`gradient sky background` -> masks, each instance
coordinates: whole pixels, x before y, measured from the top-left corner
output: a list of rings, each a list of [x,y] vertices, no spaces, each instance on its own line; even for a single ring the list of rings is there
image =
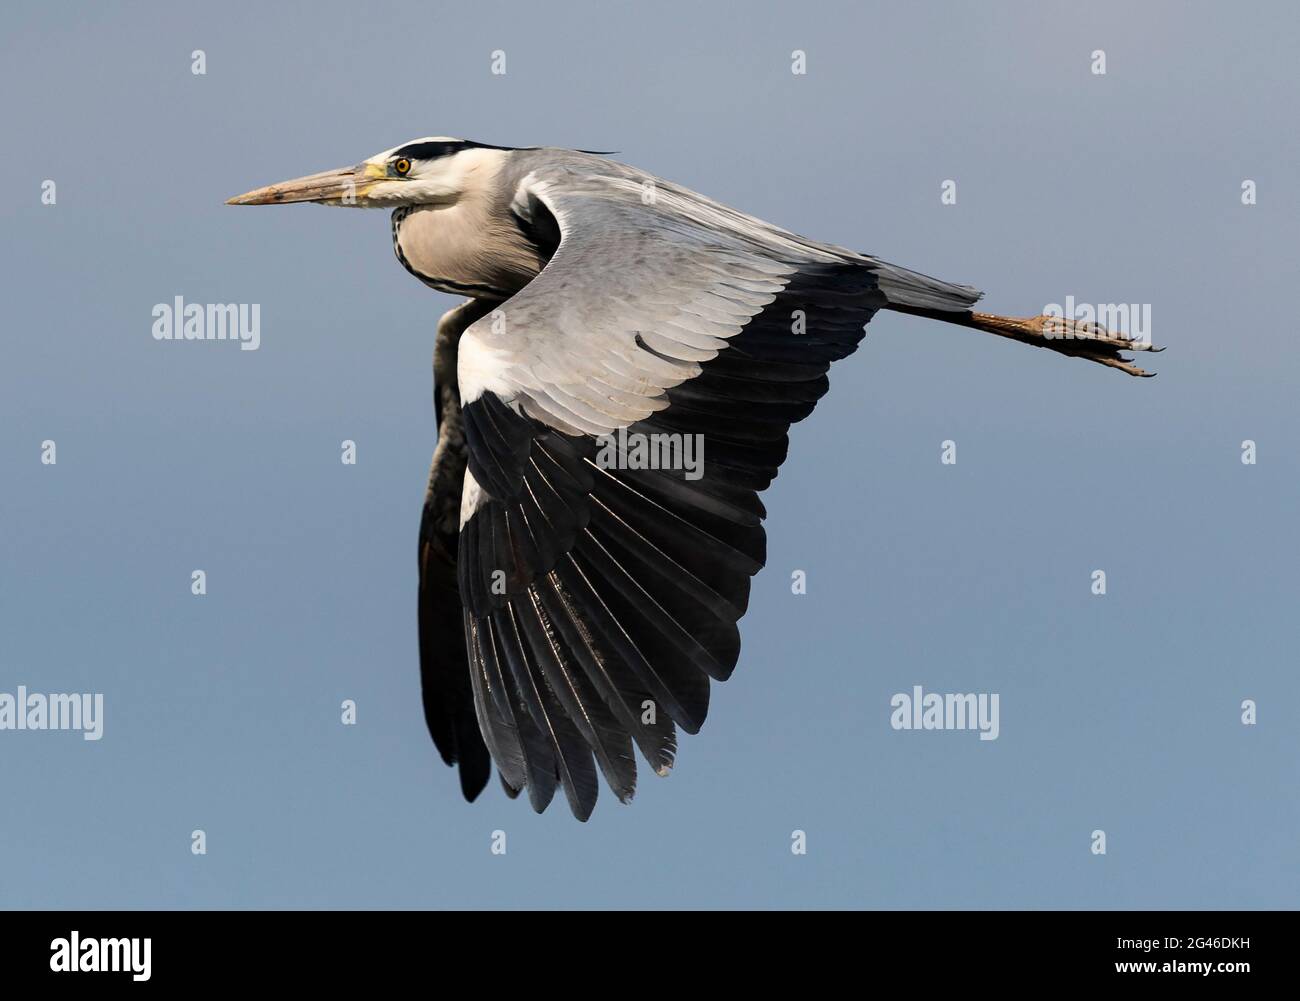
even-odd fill
[[[1293,907],[1300,900],[1296,600],[1300,352],[1295,305],[1300,22],[1291,4],[658,3],[27,4],[7,11],[0,43],[0,207],[6,318],[0,344],[0,690],[104,692],[105,736],[0,731],[0,905],[8,907]],[[832,377],[832,393],[793,434],[790,458],[767,496],[770,563],[755,581],[740,665],[668,780],[646,774],[630,808],[603,792],[591,823],[578,825],[559,801],[540,818],[492,785],[471,807],[428,740],[417,694],[414,546],[433,431],[430,363],[435,321],[455,301],[420,286],[394,261],[386,212],[226,208],[223,199],[255,186],[346,163],[428,134],[600,149],[779,224],[985,290],[990,310],[1025,315],[1062,300],[1151,303],[1159,378],[1145,381],[970,332],[886,313]],[[1001,694],[1001,738],[891,730],[889,697],[913,687]],[[262,347],[153,341],[151,308],[180,294],[189,301],[261,303]],[[342,699],[358,700],[358,726],[339,724]],[[208,596],[190,595],[192,569],[208,571]],[[1241,725],[1242,699],[1258,700],[1259,725]],[[342,439],[359,443],[356,467],[339,463]],[[940,205],[940,182],[957,180],[958,204]],[[1090,594],[1093,569],[1108,571],[1109,594]],[[1258,182],[1258,206],[1240,204],[1244,178]],[[57,440],[58,466],[38,461],[45,438]],[[794,568],[808,572],[807,596],[789,593]],[[488,853],[496,828],[509,834],[507,856]],[[39,203],[43,179],[57,181],[57,206]],[[790,854],[794,828],[808,832],[808,855]],[[1258,465],[1239,461],[1244,438],[1258,441]],[[952,438],[959,464],[940,465],[940,441]],[[194,828],[207,831],[209,854],[190,854]],[[492,50],[506,50],[507,75],[489,74]],[[807,76],[789,72],[794,48],[807,51]],[[206,50],[207,75],[191,75],[191,50]],[[1096,828],[1108,832],[1108,855],[1089,852]],[[1107,51],[1107,75],[1088,69],[1096,48]]]

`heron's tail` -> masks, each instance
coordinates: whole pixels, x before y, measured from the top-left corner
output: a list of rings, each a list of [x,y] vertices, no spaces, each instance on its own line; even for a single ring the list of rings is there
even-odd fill
[[[885,308],[906,311],[932,311],[942,313],[966,312],[983,296],[983,292],[972,286],[948,282],[866,255],[862,255],[875,275],[877,285],[886,300]]]

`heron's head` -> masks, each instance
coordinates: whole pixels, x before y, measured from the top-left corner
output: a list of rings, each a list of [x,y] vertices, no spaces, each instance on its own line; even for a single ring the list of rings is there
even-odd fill
[[[510,148],[445,137],[432,137],[412,141],[378,154],[354,166],[332,170],[266,186],[229,199],[227,205],[260,205],[305,202],[365,208],[393,208],[406,205],[428,205],[454,202],[469,192],[486,185]]]

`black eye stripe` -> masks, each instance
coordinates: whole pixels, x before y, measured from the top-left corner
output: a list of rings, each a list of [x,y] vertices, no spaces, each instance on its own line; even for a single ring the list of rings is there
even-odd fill
[[[394,156],[405,157],[415,160],[432,160],[469,149],[481,149],[514,150],[519,148],[490,145],[467,140],[450,140],[413,143],[396,150]]]
[[[468,140],[444,140],[411,143],[394,151],[393,156],[409,158],[413,161],[437,159],[470,149],[485,149],[507,151],[521,151],[536,150],[541,147],[512,147],[489,144]],[[578,152],[599,155],[608,155],[612,151],[576,150]]]

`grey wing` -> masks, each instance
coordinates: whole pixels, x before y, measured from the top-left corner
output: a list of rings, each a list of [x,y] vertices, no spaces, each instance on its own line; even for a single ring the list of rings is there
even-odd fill
[[[461,341],[459,369],[468,457],[460,520],[459,571],[476,711],[490,750],[510,787],[528,789],[534,809],[543,810],[559,786],[579,819],[588,817],[597,797],[597,768],[620,801],[635,789],[634,743],[657,773],[666,773],[676,756],[676,726],[695,733],[706,717],[711,682],[728,678],[740,653],[738,621],[747,609],[750,579],[766,560],[761,499],[787,452],[789,425],[807,416],[827,389],[829,364],[855,350],[867,321],[893,295],[886,282],[917,298],[964,310],[979,294],[795,236],[669,184],[612,164],[605,173],[539,166],[521,180],[514,207],[519,214],[550,212],[562,233],[559,247],[537,279],[468,330]],[[640,468],[632,453],[641,442],[665,442],[703,457],[700,468]]]
[[[466,451],[455,372],[455,344],[466,323],[482,314],[467,303],[448,313],[440,323],[435,350],[435,403],[439,430],[425,495],[419,535],[418,633],[423,709],[428,730],[445,764],[458,767],[463,795],[472,802],[484,786],[491,770],[489,755],[478,728],[473,703],[457,573],[458,518],[466,464]]]

